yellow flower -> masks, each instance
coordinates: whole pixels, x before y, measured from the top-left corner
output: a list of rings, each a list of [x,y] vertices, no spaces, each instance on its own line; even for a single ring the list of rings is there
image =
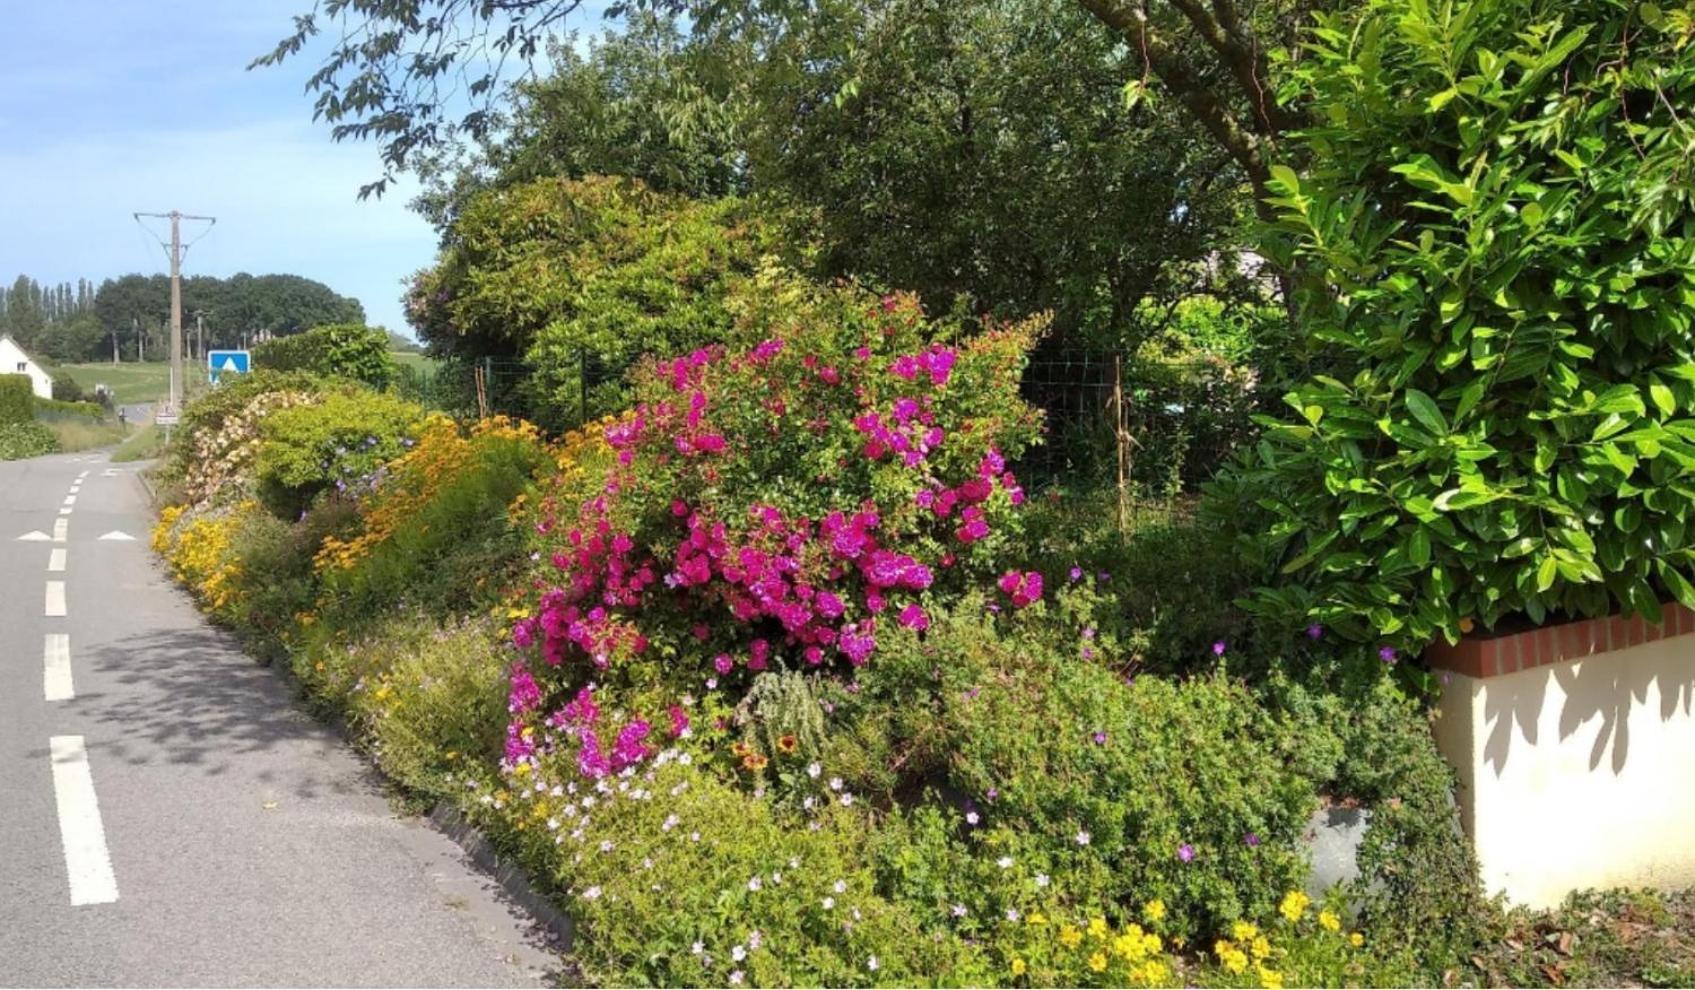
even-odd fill
[[[1096,972],[1104,971],[1108,962],[1107,956],[1103,953],[1097,951],[1088,958],[1088,965],[1090,969]]]
[[[1027,965],[1024,959],[1020,958],[1014,958],[1011,963],[1010,967],[1012,975],[1016,977],[1024,975],[1027,971]]]
[[[1358,948],[1362,947],[1364,943],[1364,938],[1362,933],[1355,931],[1348,936],[1348,940],[1351,946]]]
[[[1166,907],[1161,898],[1155,898],[1145,903],[1143,914],[1144,919],[1151,923],[1156,923],[1164,919],[1166,915]]]
[[[1269,942],[1263,935],[1254,939],[1250,947],[1251,954],[1256,961],[1264,959],[1270,955],[1271,949]]]
[[[1046,925],[1047,920],[1040,911],[1032,913],[1026,917],[1026,924],[1034,926]]]
[[[1169,971],[1164,962],[1157,960],[1149,960],[1142,968],[1141,982],[1151,985],[1163,983],[1169,978]]]
[[[1259,931],[1256,925],[1250,922],[1238,921],[1234,923],[1232,932],[1233,938],[1237,941],[1245,943],[1249,942],[1259,935]]]
[[[1245,971],[1248,963],[1247,955],[1239,949],[1227,944],[1225,948],[1219,952],[1220,961],[1226,970],[1233,974],[1240,974]]]
[[[1089,921],[1087,929],[1089,935],[1098,940],[1104,940],[1109,931],[1107,924],[1103,918],[1097,917]]]
[[[1325,930],[1332,932],[1337,932],[1340,928],[1340,919],[1335,913],[1327,909],[1321,912],[1318,917],[1319,923]]]
[[[1266,990],[1282,990],[1284,985],[1282,973],[1262,967],[1258,967],[1258,974],[1262,987]]]
[[[1290,891],[1285,896],[1279,906],[1279,913],[1290,922],[1299,922],[1310,902],[1310,898],[1305,894],[1299,891]]]
[[[1062,944],[1069,948],[1075,948],[1082,942],[1082,933],[1074,926],[1067,924],[1061,928],[1059,938]]]

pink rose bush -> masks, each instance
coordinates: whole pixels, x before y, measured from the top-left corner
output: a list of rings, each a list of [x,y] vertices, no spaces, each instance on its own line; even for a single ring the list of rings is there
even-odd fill
[[[649,363],[634,378],[635,408],[605,429],[608,461],[601,470],[583,472],[541,501],[534,526],[545,567],[528,614],[514,625],[513,642],[529,659],[513,673],[508,764],[534,759],[537,739],[572,750],[584,776],[598,777],[644,759],[657,732],[638,714],[603,720],[593,706],[591,685],[622,685],[619,697],[645,693],[658,713],[690,690],[740,691],[762,671],[778,668],[830,675],[872,664],[884,637],[923,634],[932,612],[970,589],[991,587],[1007,558],[1016,552],[1022,489],[1007,464],[1036,437],[1040,418],[1018,395],[1019,376],[1040,321],[988,329],[966,339],[930,323],[910,296],[876,298],[848,289],[790,291],[749,303],[735,342]],[[1041,578],[1032,571],[1009,594],[1017,605],[1039,599]],[[553,711],[538,695],[550,698],[572,700]]]

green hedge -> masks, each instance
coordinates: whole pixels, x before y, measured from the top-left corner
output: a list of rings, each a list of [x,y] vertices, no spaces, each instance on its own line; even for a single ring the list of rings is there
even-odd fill
[[[17,374],[0,375],[0,424],[31,422],[34,418],[34,396],[32,381],[27,375]]]
[[[258,345],[253,352],[254,367],[277,371],[301,371],[356,380],[380,389],[387,387],[394,377],[394,365],[388,353],[388,335],[384,329],[349,323],[323,325],[299,334],[275,339]]]

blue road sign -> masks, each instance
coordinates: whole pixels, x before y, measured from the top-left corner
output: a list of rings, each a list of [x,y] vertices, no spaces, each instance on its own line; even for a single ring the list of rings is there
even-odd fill
[[[210,382],[214,385],[218,384],[222,374],[244,374],[249,372],[251,364],[250,353],[245,350],[215,350],[208,352],[207,358]]]

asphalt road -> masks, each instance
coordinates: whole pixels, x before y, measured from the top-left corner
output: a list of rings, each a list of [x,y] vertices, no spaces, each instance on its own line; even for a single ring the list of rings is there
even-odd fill
[[[0,463],[0,985],[25,986],[545,986],[559,963],[529,919],[441,833],[394,812],[371,772],[338,736],[301,711],[286,680],[243,655],[230,636],[207,626],[184,595],[172,585],[147,548],[149,515],[135,465],[110,465],[100,453]]]

